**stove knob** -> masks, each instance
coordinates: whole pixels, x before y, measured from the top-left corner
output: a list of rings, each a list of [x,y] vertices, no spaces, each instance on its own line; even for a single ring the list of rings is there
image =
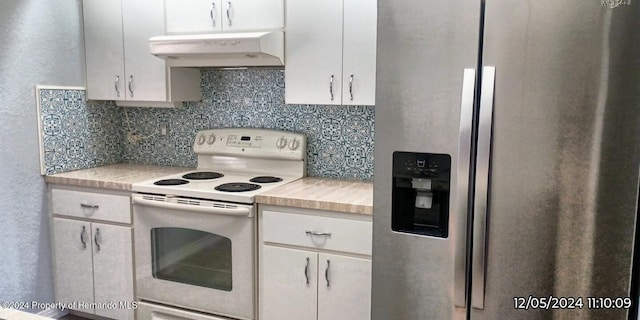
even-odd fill
[[[289,144],[289,148],[292,152],[293,151],[297,150],[300,146],[300,141],[298,139],[294,138]]]
[[[282,149],[287,146],[288,142],[286,138],[282,137],[276,141],[276,146],[278,149]]]
[[[215,142],[216,138],[215,134],[210,134],[212,135],[209,135],[207,142],[210,146],[211,145]]]
[[[204,144],[206,139],[204,135],[201,135],[199,136],[197,141],[198,145],[200,145]]]

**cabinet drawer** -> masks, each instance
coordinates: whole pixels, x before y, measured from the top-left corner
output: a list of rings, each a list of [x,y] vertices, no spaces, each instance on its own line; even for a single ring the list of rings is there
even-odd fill
[[[368,221],[353,220],[347,219],[270,211],[263,211],[263,241],[268,242],[338,251],[367,255],[371,255],[372,241],[372,223]]]
[[[59,189],[51,189],[52,199],[53,214],[94,219],[115,222],[131,224],[130,199],[128,196],[107,194]]]

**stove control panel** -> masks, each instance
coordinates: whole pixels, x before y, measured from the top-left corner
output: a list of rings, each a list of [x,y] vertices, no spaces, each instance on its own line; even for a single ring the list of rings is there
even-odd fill
[[[193,144],[194,152],[198,154],[222,155],[229,156],[270,158],[277,159],[298,160],[302,160],[306,158],[306,136],[302,134],[277,130],[249,128],[225,128],[221,129],[216,129],[204,130],[197,133]]]
[[[227,139],[227,145],[233,147],[238,147],[259,148],[262,146],[263,137],[258,135],[254,136],[246,135],[229,135]]]

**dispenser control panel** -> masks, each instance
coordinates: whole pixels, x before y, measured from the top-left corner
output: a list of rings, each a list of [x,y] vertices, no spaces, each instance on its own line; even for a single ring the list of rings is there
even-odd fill
[[[407,152],[395,152],[394,155],[393,171],[394,176],[406,177],[445,178],[450,175],[450,167],[451,159],[449,155],[445,154],[412,153]]]

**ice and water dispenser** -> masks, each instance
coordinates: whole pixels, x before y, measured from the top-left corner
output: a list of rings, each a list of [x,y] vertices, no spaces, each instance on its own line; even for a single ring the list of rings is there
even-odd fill
[[[451,158],[448,154],[393,152],[393,161],[392,218],[392,230],[400,232],[447,238],[448,234],[451,166]]]

